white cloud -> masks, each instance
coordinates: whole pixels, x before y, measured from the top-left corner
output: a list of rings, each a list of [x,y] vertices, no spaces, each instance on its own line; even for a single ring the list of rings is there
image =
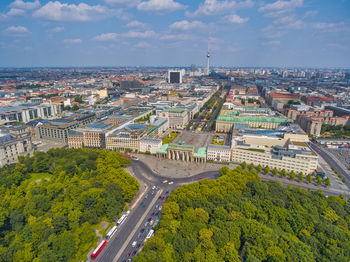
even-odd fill
[[[99,5],[91,6],[85,3],[81,3],[77,5],[73,4],[60,3],[59,1],[53,2],[51,1],[34,12],[33,16],[40,18],[53,21],[79,21],[83,22],[105,18],[109,13],[107,8]]]
[[[303,0],[297,0],[283,1],[279,0],[275,2],[270,4],[266,4],[260,7],[259,10],[259,11],[263,12],[268,11],[289,10],[291,10],[302,7],[304,3],[303,4]]]
[[[182,30],[187,30],[200,29],[205,27],[205,24],[200,21],[192,21],[192,22],[185,20],[181,20],[183,21],[179,21],[175,22],[172,24],[170,26],[171,29]]]
[[[309,10],[311,11],[307,11],[304,16],[304,18],[312,17],[317,15],[318,13],[318,11],[316,10]]]
[[[142,42],[138,42],[135,46],[137,48],[147,48],[152,46],[146,42],[140,41]]]
[[[21,15],[25,14],[25,11],[23,9],[11,8],[7,14],[7,16],[14,16]]]
[[[116,40],[118,35],[115,33],[102,33],[104,34],[97,35],[97,36],[93,38],[93,40],[100,41],[114,41]]]
[[[156,34],[155,32],[151,30],[148,30],[146,31],[141,32],[137,31],[130,31],[126,33],[121,35],[122,36],[128,38],[151,38],[156,36]]]
[[[284,30],[279,29],[281,28],[276,28],[276,26],[270,26],[272,25],[265,27],[262,29],[263,37],[268,38],[278,38],[282,36],[286,31]]]
[[[167,34],[160,37],[161,40],[180,40],[178,41],[187,40],[193,40],[197,38],[192,34]]]
[[[238,1],[228,0],[221,1],[215,0],[205,0],[205,2],[199,5],[198,9],[193,13],[187,12],[187,16],[191,17],[195,17],[208,16],[223,13],[228,13],[234,11],[235,9],[242,8],[249,8],[253,6],[254,4],[255,3],[251,0]]]
[[[14,34],[29,34],[30,32],[26,27],[22,26],[9,26],[9,27],[5,29],[6,34],[7,33]]]
[[[271,40],[273,41],[264,42],[261,44],[266,45],[280,45],[280,41],[276,40]]]
[[[135,6],[140,3],[140,0],[104,0],[105,2],[109,4],[124,5],[131,6]]]
[[[344,22],[334,23],[327,23],[321,22],[313,25],[314,28],[324,32],[331,33],[338,32],[342,31],[349,30],[349,29]]]
[[[9,6],[13,8],[23,9],[28,10],[35,9],[41,6],[39,0],[36,0],[32,2],[25,2],[22,0],[16,0],[9,5]]]
[[[249,19],[250,18],[243,18],[237,15],[234,14],[232,15],[225,16],[223,20],[226,21],[231,22],[229,23],[240,24],[246,23]]]
[[[39,0],[35,0],[34,2],[25,2],[22,0],[16,0],[9,5],[10,9],[7,13],[0,13],[0,20],[15,16],[22,16],[26,14],[26,10],[31,10],[40,7],[40,3]]]
[[[69,44],[79,44],[83,41],[82,40],[78,38],[76,39],[67,39],[63,40],[64,43]]]
[[[126,27],[131,28],[145,28],[146,26],[146,24],[135,20],[133,21],[132,21],[127,24],[126,23]]]
[[[157,35],[154,31],[150,30],[145,30],[147,31],[130,31],[126,33],[121,34],[113,33],[105,33],[98,35],[93,38],[93,40],[98,41],[114,41],[121,38],[133,38],[137,39],[138,38],[143,39],[156,37]]]
[[[162,12],[162,11],[166,12],[170,12],[178,10],[184,9],[187,7],[173,0],[147,0],[149,1],[141,2],[137,5],[137,9],[141,11],[153,11]]]
[[[0,13],[0,19],[6,19],[10,17],[16,16],[20,16],[25,14],[25,11],[22,9],[15,8],[11,8],[7,13]]]
[[[52,28],[50,31],[54,33],[63,31],[64,29],[64,27],[54,27],[56,28]]]
[[[259,8],[259,12],[263,12],[265,17],[273,18],[273,26],[265,27],[262,31],[264,37],[269,38],[278,38],[285,34],[292,29],[301,29],[304,27],[304,23],[302,19],[298,18],[296,14],[296,9],[303,7],[305,1],[301,0],[297,0],[283,1],[279,0],[272,3],[264,4]]]

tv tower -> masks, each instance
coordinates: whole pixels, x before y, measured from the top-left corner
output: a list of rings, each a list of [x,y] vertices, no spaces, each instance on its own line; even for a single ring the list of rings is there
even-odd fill
[[[207,75],[211,74],[210,73],[210,57],[209,46],[209,42],[208,44],[207,59],[206,76]]]

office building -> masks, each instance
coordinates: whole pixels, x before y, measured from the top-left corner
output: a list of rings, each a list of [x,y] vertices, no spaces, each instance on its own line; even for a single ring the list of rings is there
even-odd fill
[[[182,82],[182,71],[178,70],[168,70],[168,83],[173,84],[181,84]]]
[[[98,148],[102,149],[106,148],[106,134],[115,130],[118,126],[111,123],[106,123],[106,121],[100,121],[98,122],[94,122],[84,127],[79,128],[68,131],[68,146],[71,148],[79,148],[83,147],[88,148]]]
[[[26,123],[32,120],[37,119],[47,119],[59,115],[61,112],[61,108],[59,104],[50,103],[46,103],[40,104],[32,103],[34,104],[25,104],[0,108],[0,121],[4,123],[7,122],[21,122]]]
[[[88,124],[95,120],[95,114],[89,113],[77,113],[68,117],[52,120],[50,120],[45,123],[41,123],[37,126],[37,130],[38,138],[47,139],[66,144],[68,143],[68,131]]]
[[[233,162],[241,163],[245,162],[248,164],[260,165],[263,167],[268,166],[272,169],[275,168],[279,170],[285,169],[288,172],[294,171],[296,173],[302,172],[304,175],[312,173],[317,168],[318,162],[318,156],[310,149],[308,147],[306,143],[307,136],[303,135],[286,134],[284,138],[278,139],[275,137],[262,137],[257,136],[253,139],[256,144],[249,143],[249,136],[234,137],[232,141],[231,154]]]
[[[187,109],[181,108],[170,108],[165,111],[160,113],[160,117],[163,117],[168,119],[169,124],[169,128],[177,129],[181,129],[185,128],[188,123],[189,119]]]
[[[25,126],[21,126],[5,127],[0,127],[0,166],[5,166],[3,165],[15,163],[18,161],[18,156],[32,155],[34,150],[32,144],[31,135],[27,130]]]
[[[221,145],[209,145],[207,148],[207,160],[209,160],[217,162],[230,162],[231,160],[231,149],[229,146]]]
[[[162,144],[162,140],[160,139],[144,138],[140,140],[140,146],[139,151],[144,153],[148,152],[151,154],[156,154],[157,150],[161,148]]]

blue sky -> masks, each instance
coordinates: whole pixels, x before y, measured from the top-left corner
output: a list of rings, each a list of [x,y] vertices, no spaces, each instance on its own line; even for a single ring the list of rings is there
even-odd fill
[[[350,0],[200,0],[59,0],[55,1],[41,0],[0,0],[0,67],[58,66],[183,66],[193,64],[204,66],[208,42],[211,53],[211,63],[215,66],[273,66],[288,67],[292,66],[321,67],[350,67]]]

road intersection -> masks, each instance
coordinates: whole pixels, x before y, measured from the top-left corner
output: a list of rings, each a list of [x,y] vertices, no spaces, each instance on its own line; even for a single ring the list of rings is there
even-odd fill
[[[139,160],[133,160],[131,166],[133,176],[147,185],[147,189],[137,200],[133,205],[133,207],[125,223],[118,228],[117,233],[109,240],[107,245],[96,261],[103,262],[118,262],[131,261],[132,257],[141,250],[148,234],[152,228],[159,220],[162,206],[171,192],[183,184],[190,184],[205,179],[217,179],[220,175],[219,170],[203,172],[190,177],[178,178],[168,178],[155,173],[151,170],[147,164]],[[281,178],[274,176],[261,174],[260,176],[262,181],[270,181],[281,182],[284,186],[291,185],[312,190],[322,190],[325,195],[336,195],[343,194],[346,198],[350,198],[350,192],[345,192],[321,186],[294,181],[285,178]]]

